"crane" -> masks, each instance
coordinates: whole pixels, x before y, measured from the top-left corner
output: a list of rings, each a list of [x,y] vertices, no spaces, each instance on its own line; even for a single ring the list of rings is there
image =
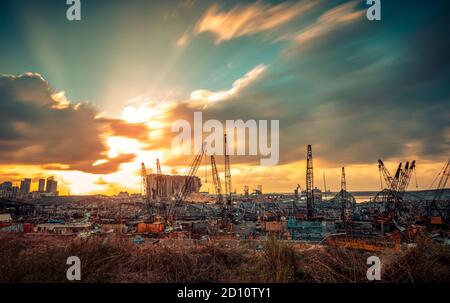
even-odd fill
[[[148,176],[146,168],[144,163],[141,163],[141,174],[143,186],[143,199],[149,210],[151,216],[152,216],[159,213],[159,211],[155,206],[154,201],[151,197],[151,193],[154,194],[154,190],[150,188],[148,180]]]
[[[410,224],[414,222],[415,218],[414,212],[408,204],[403,203],[403,197],[406,191],[413,173],[415,170],[415,161],[407,162],[403,168],[401,163],[400,163],[394,176],[392,177],[384,164],[382,160],[378,160],[380,173],[383,175],[388,186],[386,199],[387,213],[393,216],[396,221],[394,223],[398,225],[397,221],[402,221],[403,223]]]
[[[215,192],[216,196],[216,200],[217,204],[223,204],[223,200],[222,187],[220,179],[218,172],[214,155],[211,155],[211,168]]]
[[[178,193],[178,197],[175,201],[170,204],[167,216],[167,221],[170,226],[173,222],[174,218],[176,214],[176,207],[183,202],[188,192],[191,188],[200,165],[205,154],[205,143],[203,143],[201,150],[194,158],[189,168],[189,171],[185,174],[186,178],[182,188],[180,192]]]
[[[142,187],[142,192],[144,199],[145,202],[148,202],[148,190],[147,173],[146,168],[144,163],[141,163],[141,169]]]
[[[432,216],[434,211],[436,210],[439,212],[437,205],[441,199],[445,188],[447,184],[450,174],[450,157],[446,163],[445,163],[443,168],[441,171],[441,178],[440,176],[439,182],[435,191],[435,194],[431,203],[428,210],[428,214],[430,217]]]
[[[297,186],[294,190],[294,196],[296,201],[298,201],[300,197],[301,187],[298,183]]]
[[[346,185],[345,169],[346,168],[342,167],[341,182],[341,220],[344,221],[347,219],[346,216],[347,196]]]
[[[399,180],[398,193],[399,197],[402,198],[403,198],[405,192],[409,184],[413,173],[415,168],[415,161],[412,161],[410,165],[407,161],[405,168],[402,172],[401,179]]]
[[[157,174],[156,175],[156,197],[162,197],[163,193],[162,192],[162,173],[160,164],[160,160],[158,159],[156,159]]]
[[[388,186],[388,193],[387,202],[393,202],[397,203],[402,202],[404,194],[409,184],[416,165],[414,160],[411,164],[407,161],[403,169],[402,167],[402,163],[400,163],[397,169],[396,173],[393,178],[387,169],[384,164],[382,160],[379,160],[379,168],[380,172],[383,176]]]
[[[244,196],[247,197],[249,196],[249,187],[250,186],[246,185],[244,187]]]
[[[386,199],[388,203],[393,202],[395,201],[397,196],[396,192],[398,181],[398,179],[400,175],[402,163],[399,164],[397,171],[394,177],[391,176],[391,175],[385,166],[382,160],[378,160],[378,165],[380,173],[384,178],[387,185],[387,189],[388,193]]]
[[[228,207],[232,204],[232,195],[231,176],[230,161],[230,157],[228,153],[228,148],[227,135],[225,132],[224,137],[224,148],[225,168],[225,193]]]
[[[306,186],[307,202],[306,206],[307,212],[307,218],[308,220],[312,220],[314,216],[314,209],[313,180],[313,167],[312,150],[312,146],[308,144],[307,153],[307,163],[306,182]]]
[[[438,201],[441,199],[442,195],[448,181],[450,174],[450,157],[444,167],[442,174],[437,187],[435,196],[433,200]]]

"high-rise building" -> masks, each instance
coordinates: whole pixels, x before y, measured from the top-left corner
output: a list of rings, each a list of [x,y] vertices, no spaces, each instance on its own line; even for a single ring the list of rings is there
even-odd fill
[[[40,192],[44,192],[45,190],[45,179],[39,179],[38,191]]]
[[[55,194],[57,193],[57,181],[54,180],[54,177],[49,177],[48,179],[47,177],[46,192],[46,193],[50,193]]]
[[[3,182],[5,183],[0,184],[0,197],[7,198],[14,198],[17,194],[17,187],[13,187],[13,183],[9,181]]]
[[[45,192],[47,193],[51,193],[52,192],[52,188],[54,180],[54,177],[51,177],[47,178],[46,188]]]
[[[21,181],[20,188],[20,192],[23,193],[27,194],[30,193],[31,185],[31,179],[25,179]]]
[[[11,190],[13,186],[12,182],[8,181],[5,182],[0,185],[0,189],[5,190]]]
[[[58,182],[57,181],[53,181],[52,188],[51,186],[51,191],[53,194],[57,194],[57,186]]]

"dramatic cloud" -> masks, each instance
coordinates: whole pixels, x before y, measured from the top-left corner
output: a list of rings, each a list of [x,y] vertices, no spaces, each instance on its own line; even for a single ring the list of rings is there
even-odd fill
[[[191,93],[190,100],[195,101],[199,101],[214,102],[223,101],[237,96],[242,90],[246,88],[263,75],[267,71],[267,66],[263,65],[259,65],[250,71],[243,77],[239,79],[234,82],[232,88],[228,90],[216,92],[212,92],[208,90],[197,90]]]
[[[298,34],[294,39],[299,43],[305,43],[316,38],[331,32],[335,30],[340,26],[351,23],[358,20],[361,20],[365,14],[365,10],[356,10],[358,3],[357,1],[351,1],[353,2],[346,3],[332,9],[323,14],[316,22],[305,30]]]
[[[113,119],[101,118],[97,120],[105,125],[109,125],[111,132],[111,136],[120,137],[133,138],[141,140],[145,140],[148,139],[149,129],[143,122],[139,123],[129,123],[123,120],[117,119]]]
[[[396,1],[384,1],[381,22],[371,22],[363,15],[368,6],[364,1],[292,1],[224,2],[210,6],[208,2],[186,0],[178,3],[145,1],[145,6],[134,5],[124,14],[119,2],[108,3],[108,8],[98,5],[105,17],[88,28],[68,28],[63,19],[47,18],[51,13],[50,5],[39,4],[30,9],[42,18],[11,27],[8,18],[0,18],[3,45],[15,45],[11,52],[2,51],[0,58],[1,66],[5,72],[34,69],[58,79],[58,85],[79,100],[93,100],[114,117],[101,116],[94,106],[71,103],[63,92],[54,91],[38,74],[0,77],[0,159],[1,175],[17,179],[26,176],[54,175],[75,192],[114,192],[109,185],[116,184],[138,191],[140,162],[144,162],[154,169],[156,158],[160,159],[166,172],[183,173],[193,157],[176,157],[170,143],[176,134],[171,132],[171,123],[182,118],[193,123],[193,113],[201,110],[204,120],[280,120],[280,165],[272,168],[259,167],[260,157],[232,156],[233,186],[262,184],[271,190],[292,189],[304,180],[306,146],[312,143],[316,170],[326,170],[332,184],[339,189],[339,167],[345,165],[349,170],[349,183],[361,189],[378,189],[377,159],[382,158],[393,168],[400,161],[418,159],[418,174],[432,180],[450,151],[450,39],[448,33],[448,0],[430,5],[422,0],[408,6]],[[16,9],[6,9],[4,13],[12,16],[22,9]],[[79,69],[79,61],[96,68]],[[223,171],[223,158],[218,157],[219,170]],[[93,45],[81,52],[80,45]],[[59,42],[70,34],[63,47]],[[105,43],[95,43],[100,35]],[[211,37],[218,44],[211,48]],[[123,22],[114,22],[119,14]]]
[[[210,7],[202,18],[197,24],[196,29],[196,33],[212,32],[216,37],[216,43],[220,43],[234,38],[253,34],[274,29],[291,21],[317,4],[317,1],[296,1],[272,5],[259,2],[247,5],[238,5],[230,10],[221,10],[220,5],[214,5]],[[179,42],[186,42],[183,37]]]
[[[315,157],[327,160],[326,165],[332,166],[374,163],[380,158],[409,160],[413,157],[437,161],[444,159],[450,149],[450,92],[448,88],[448,80],[450,76],[450,62],[446,53],[450,52],[450,42],[445,33],[445,15],[429,19],[429,25],[418,31],[402,23],[397,25],[403,32],[392,33],[392,24],[387,22],[371,26],[353,1],[330,9],[319,16],[316,21],[299,34],[290,47],[289,56],[282,56],[263,71],[265,76],[239,90],[239,94],[230,94],[235,88],[217,92],[202,90],[192,93],[188,103],[181,103],[170,109],[169,117],[182,117],[190,122],[194,111],[202,111],[204,119],[232,120],[267,119],[280,120],[281,134],[281,163],[292,163],[304,158],[307,144],[313,144]],[[233,157],[234,163],[258,164],[258,157]],[[203,100],[209,106],[201,108],[199,100]],[[227,102],[210,102],[226,98]]]
[[[116,171],[119,165],[124,162],[129,162],[133,160],[133,155],[122,155],[101,165],[93,166],[96,161],[105,157],[108,148],[104,142],[105,136],[109,134],[117,136],[142,138],[146,136],[146,126],[139,124],[128,124],[121,120],[113,119],[95,119],[98,113],[95,108],[86,104],[78,104],[74,105],[67,101],[63,93],[56,93],[39,74],[28,73],[20,76],[0,76],[0,164],[24,164],[53,165],[62,169],[80,170],[85,172],[102,173],[110,173]]]
[[[119,167],[122,163],[126,163],[133,162],[136,157],[136,154],[121,154],[116,157],[111,159],[105,160],[107,162],[102,162],[96,166],[96,163],[92,164],[89,160],[84,163],[77,163],[71,166],[70,170],[79,170],[85,172],[89,172],[95,174],[104,174],[113,173],[118,171]]]

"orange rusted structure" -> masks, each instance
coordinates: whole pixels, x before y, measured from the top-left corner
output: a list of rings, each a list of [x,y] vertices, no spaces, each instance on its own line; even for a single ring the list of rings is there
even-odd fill
[[[285,230],[286,230],[286,222],[278,221],[268,221],[263,223],[263,229],[267,232],[281,232]]]
[[[440,216],[436,216],[434,217],[430,217],[430,223],[434,225],[442,225],[444,223],[442,217]]]
[[[330,245],[343,248],[347,248],[356,249],[368,251],[382,251],[387,249],[391,249],[396,251],[400,250],[400,243],[399,239],[389,240],[384,241],[368,239],[347,237],[343,236],[333,236],[327,238],[326,243]]]
[[[157,222],[153,223],[139,223],[137,226],[137,232],[140,233],[150,233],[155,234],[163,232],[165,227],[164,225],[165,224],[160,222]]]

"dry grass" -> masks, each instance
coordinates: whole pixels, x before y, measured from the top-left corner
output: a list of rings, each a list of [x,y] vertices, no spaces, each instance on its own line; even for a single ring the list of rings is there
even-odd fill
[[[401,255],[394,257],[392,261],[386,268],[384,272],[384,277],[387,282],[402,282],[425,283],[430,283],[435,282],[446,283],[450,282],[450,248],[435,243],[428,239],[424,238],[419,240],[417,247],[408,251]]]
[[[272,283],[295,282],[367,282],[366,275],[368,253],[343,249],[330,248],[314,249],[299,251],[284,243],[271,238],[266,242],[262,251],[256,251],[245,246],[239,247],[226,247],[217,243],[212,243],[198,247],[178,247],[177,249],[159,244],[135,245],[128,240],[117,238],[91,238],[86,240],[49,238],[32,238],[22,235],[0,234],[0,282],[15,282],[24,283],[33,282],[62,283],[66,282],[66,261],[69,256],[79,256],[82,262],[82,282],[171,282],[268,282]],[[399,255],[391,256],[391,261],[383,268],[382,279],[387,282],[450,282],[450,258],[449,249],[423,240],[417,247]]]

